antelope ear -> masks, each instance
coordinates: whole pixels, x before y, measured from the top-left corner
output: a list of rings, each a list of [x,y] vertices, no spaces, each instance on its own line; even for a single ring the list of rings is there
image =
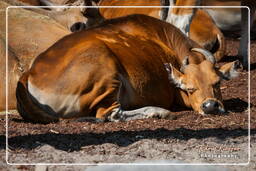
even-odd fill
[[[175,68],[171,65],[173,64],[167,63],[163,64],[165,65],[165,68],[168,74],[168,77],[171,83],[173,83],[175,86],[184,90],[186,90],[186,86],[183,80],[184,80],[184,74],[183,74]]]
[[[236,61],[228,63],[222,66],[219,70],[221,74],[222,79],[229,80],[238,76],[239,74],[239,69],[242,69],[242,67],[241,63],[237,60]]]

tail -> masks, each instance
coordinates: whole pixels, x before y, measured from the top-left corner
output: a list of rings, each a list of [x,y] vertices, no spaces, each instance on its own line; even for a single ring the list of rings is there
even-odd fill
[[[219,46],[217,50],[214,54],[215,58],[217,62],[219,61],[224,57],[226,49],[226,43],[225,38],[222,32],[219,30],[217,34],[217,38],[218,44]]]
[[[41,123],[47,123],[56,122],[60,119],[59,118],[49,114],[43,110],[31,99],[32,97],[29,92],[27,88],[28,73],[24,73],[18,82],[16,90],[17,105],[17,109],[19,113],[23,119],[30,122]]]

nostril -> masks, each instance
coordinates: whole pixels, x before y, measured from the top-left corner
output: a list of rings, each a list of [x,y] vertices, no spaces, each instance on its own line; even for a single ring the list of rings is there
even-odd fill
[[[219,103],[216,101],[214,101],[213,107],[216,108],[220,107],[219,106]]]
[[[205,113],[209,114],[210,113],[214,113],[219,110],[219,106],[220,106],[219,102],[214,100],[208,100],[202,104],[201,108],[204,112]]]
[[[70,27],[71,32],[77,32],[85,29],[86,27],[86,25],[85,24],[81,22],[78,22],[74,24]]]

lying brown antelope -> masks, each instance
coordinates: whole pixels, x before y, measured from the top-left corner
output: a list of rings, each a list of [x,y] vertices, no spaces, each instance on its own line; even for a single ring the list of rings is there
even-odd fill
[[[15,91],[18,79],[23,72],[27,70],[33,59],[52,45],[58,40],[64,36],[71,33],[69,29],[74,23],[81,22],[85,23],[86,19],[83,15],[80,9],[67,9],[64,11],[55,11],[33,8],[8,8],[8,42],[6,42],[6,27],[5,23],[6,15],[6,10],[8,6],[25,6],[28,5],[17,1],[3,0],[0,3],[0,13],[0,21],[4,21],[0,25],[1,32],[0,37],[0,82],[1,80],[0,89],[0,111],[6,110],[6,87],[5,83],[6,77],[6,43],[8,43],[8,105],[8,109],[16,109],[16,102]]]
[[[178,29],[169,23],[144,15],[132,15],[107,21],[100,26],[71,34],[60,40],[36,58],[28,71],[23,74],[18,83],[16,93],[18,102],[17,106],[20,114],[27,121],[46,123],[57,121],[62,118],[95,117],[99,119],[112,121],[156,117],[164,118],[171,115],[171,107],[178,105],[188,107],[202,114],[220,114],[225,111],[222,102],[220,87],[221,80],[235,78],[240,63],[236,61],[225,64],[220,68],[215,67],[215,59],[212,54],[189,39]]]

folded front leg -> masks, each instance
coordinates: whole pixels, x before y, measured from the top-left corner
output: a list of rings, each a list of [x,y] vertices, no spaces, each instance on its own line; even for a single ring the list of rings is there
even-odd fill
[[[107,119],[110,121],[116,121],[114,122],[121,121],[127,121],[139,119],[152,118],[168,119],[172,119],[174,117],[169,110],[164,109],[159,107],[147,106],[149,107],[138,108],[140,109],[126,111],[119,108],[113,109],[111,113],[108,117]]]

